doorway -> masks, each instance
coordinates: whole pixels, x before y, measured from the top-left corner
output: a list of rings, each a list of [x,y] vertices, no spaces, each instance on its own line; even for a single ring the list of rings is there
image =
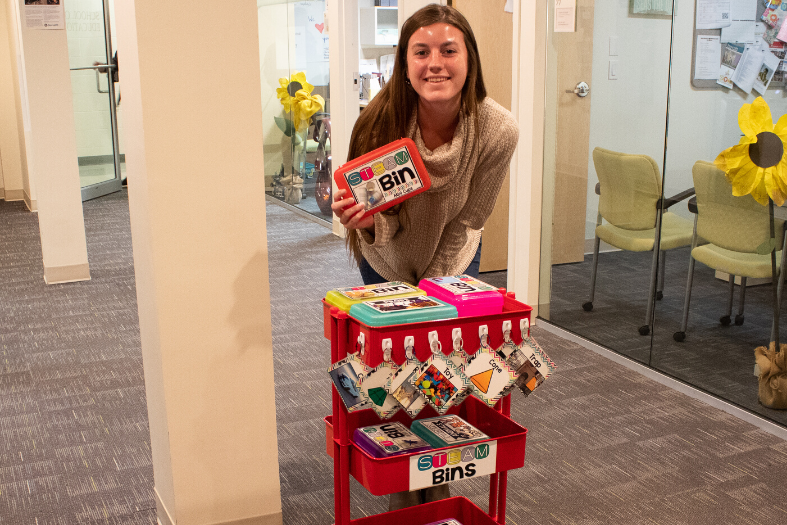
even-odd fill
[[[112,10],[109,0],[79,0],[65,3],[66,23],[75,117],[78,159],[82,197],[84,201],[120,191],[125,177],[125,163],[120,150],[118,127],[118,106],[120,102],[118,61],[112,36],[111,26]]]

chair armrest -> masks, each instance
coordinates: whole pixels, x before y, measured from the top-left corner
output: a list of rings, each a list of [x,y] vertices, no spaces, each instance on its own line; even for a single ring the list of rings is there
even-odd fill
[[[600,195],[600,182],[598,182],[595,186],[595,193],[598,195]]]
[[[692,186],[692,188],[686,190],[671,197],[664,199],[663,207],[665,210],[675,204],[684,200],[689,197],[693,196],[695,194],[695,190]],[[657,202],[657,206],[662,203]]]
[[[692,197],[689,201],[688,204],[688,208],[690,212],[696,214],[698,213],[696,197]]]

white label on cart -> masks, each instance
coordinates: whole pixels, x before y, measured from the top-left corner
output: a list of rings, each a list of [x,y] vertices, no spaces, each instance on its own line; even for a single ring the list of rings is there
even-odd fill
[[[466,275],[457,275],[459,276],[427,278],[427,280],[456,295],[462,295],[472,293],[497,291],[498,289],[488,284]]]
[[[440,485],[451,482],[493,474],[496,470],[496,463],[497,441],[488,441],[479,443],[466,445],[444,450],[415,455],[410,458],[409,491]]]

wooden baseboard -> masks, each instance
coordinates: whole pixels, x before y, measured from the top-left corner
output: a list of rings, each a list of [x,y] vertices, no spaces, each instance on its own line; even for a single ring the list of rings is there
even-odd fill
[[[283,516],[281,510],[274,513],[266,515],[223,522],[212,524],[215,525],[283,525]],[[157,520],[159,525],[176,525],[176,521],[168,511],[162,501],[155,487],[154,488],[154,496],[157,512]]]
[[[23,199],[29,211],[33,212],[37,212],[37,201],[32,199],[26,191],[23,191],[24,196]]]
[[[9,201],[18,201],[25,200],[25,194],[24,190],[20,190],[4,189],[3,192],[4,196],[4,200]]]
[[[60,284],[65,283],[90,280],[89,263],[56,267],[44,267],[44,279],[47,284]]]

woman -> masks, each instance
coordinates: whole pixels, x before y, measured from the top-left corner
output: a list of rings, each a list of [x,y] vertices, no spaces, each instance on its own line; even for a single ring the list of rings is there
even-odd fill
[[[447,6],[429,5],[416,12],[402,26],[392,78],[362,112],[353,130],[348,157],[352,159],[405,136],[415,141],[432,181],[430,189],[389,210],[370,216],[364,216],[363,204],[357,204],[340,189],[331,208],[348,230],[347,243],[366,284],[395,280],[416,283],[422,278],[467,273],[477,276],[481,231],[493,208],[518,138],[517,124],[509,112],[486,96],[476,41],[468,22],[457,10]]]
[[[509,112],[486,96],[476,40],[466,19],[454,8],[431,4],[414,13],[402,26],[392,78],[361,113],[353,130],[348,156],[351,160],[402,137],[413,138],[432,181],[430,189],[405,201],[400,205],[372,216],[364,216],[364,203],[358,204],[342,190],[337,191],[332,210],[348,230],[347,245],[359,266],[365,285],[398,280],[415,284],[422,278],[466,273],[478,277],[481,229],[492,211],[518,139],[517,124]],[[443,485],[424,490],[391,494],[389,510],[448,497],[448,486]]]

